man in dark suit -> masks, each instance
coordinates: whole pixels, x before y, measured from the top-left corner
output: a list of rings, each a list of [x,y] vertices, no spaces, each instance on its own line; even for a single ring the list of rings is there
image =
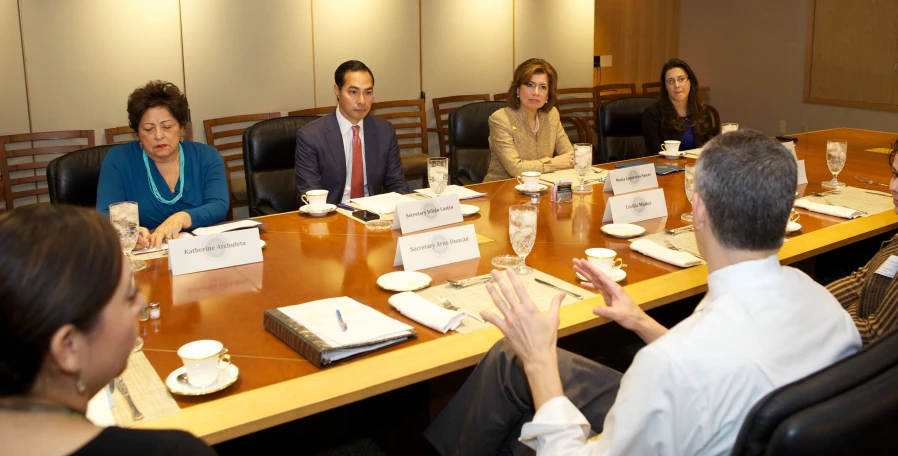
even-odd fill
[[[340,65],[335,73],[334,92],[338,102],[336,110],[298,130],[296,136],[295,168],[298,199],[309,190],[320,189],[328,190],[327,202],[331,204],[346,202],[350,199],[379,194],[382,189],[399,193],[409,193],[409,187],[404,177],[398,144],[394,127],[387,121],[368,115],[373,101],[374,79],[372,71],[360,61],[351,60]]]

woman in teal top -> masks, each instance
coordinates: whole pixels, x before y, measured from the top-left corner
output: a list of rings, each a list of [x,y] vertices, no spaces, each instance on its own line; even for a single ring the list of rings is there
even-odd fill
[[[125,201],[137,201],[140,217],[140,237],[135,248],[158,247],[163,241],[174,238],[183,230],[212,225],[225,220],[229,205],[227,185],[224,164],[216,149],[206,145],[181,139],[181,134],[188,120],[188,100],[173,83],[152,80],[146,86],[136,89],[128,98],[129,125],[137,134],[140,140],[110,148],[102,165],[98,187],[97,210],[109,216],[109,204]]]

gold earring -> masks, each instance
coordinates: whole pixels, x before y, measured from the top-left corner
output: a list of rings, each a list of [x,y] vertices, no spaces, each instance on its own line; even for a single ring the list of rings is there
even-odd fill
[[[79,394],[83,394],[86,390],[86,386],[85,385],[81,378],[79,377],[76,381],[75,385],[76,389]]]

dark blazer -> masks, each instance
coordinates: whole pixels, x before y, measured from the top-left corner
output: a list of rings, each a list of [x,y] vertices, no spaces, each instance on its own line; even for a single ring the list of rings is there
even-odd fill
[[[343,142],[335,112],[332,112],[296,131],[295,169],[298,205],[302,206],[301,195],[312,189],[328,189],[327,203],[336,204],[341,201],[347,178],[346,160]],[[404,176],[395,130],[390,122],[368,115],[363,120],[365,159],[369,195],[381,193],[382,189],[403,194],[411,192]]]
[[[656,154],[661,151],[661,144],[666,140],[680,140],[679,133],[674,129],[668,126],[662,126],[660,101],[644,110],[642,121],[642,131],[646,148],[646,152],[650,155]],[[696,147],[701,147],[712,138],[710,131],[703,135],[695,135]],[[706,110],[705,115],[707,123],[711,125],[710,113]]]

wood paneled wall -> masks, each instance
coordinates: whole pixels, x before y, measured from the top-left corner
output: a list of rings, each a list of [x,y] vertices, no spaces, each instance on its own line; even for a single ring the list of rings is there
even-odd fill
[[[595,24],[594,47],[595,55],[612,55],[613,66],[594,71],[594,84],[627,83],[636,83],[639,91],[642,83],[658,81],[661,67],[668,59],[678,56],[680,27],[680,0],[595,0]]]

